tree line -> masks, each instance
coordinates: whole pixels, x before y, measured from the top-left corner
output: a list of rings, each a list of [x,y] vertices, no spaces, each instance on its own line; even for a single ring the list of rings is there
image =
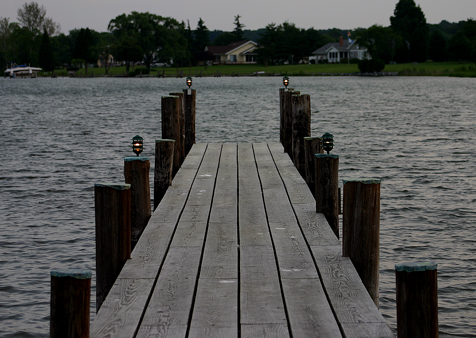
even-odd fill
[[[66,66],[73,67],[82,65],[95,64],[100,57],[107,71],[111,67],[110,56],[126,65],[127,71],[131,65],[141,61],[150,69],[153,62],[174,63],[175,66],[193,66],[213,59],[213,55],[205,51],[206,45],[227,45],[234,42],[250,39],[258,42],[258,62],[265,64],[301,63],[315,50],[329,42],[337,42],[340,36],[351,35],[358,45],[367,49],[372,59],[383,63],[396,62],[423,62],[429,59],[434,61],[463,60],[476,60],[476,21],[470,19],[457,23],[451,23],[444,21],[437,25],[427,24],[423,11],[413,0],[399,0],[390,19],[391,24],[388,28],[377,25],[353,30],[332,29],[322,30],[297,28],[295,24],[287,22],[280,24],[271,23],[264,28],[255,31],[245,30],[240,15],[234,17],[234,30],[230,32],[210,31],[206,26],[204,21],[200,18],[195,29],[191,29],[190,22],[179,22],[173,18],[160,16],[155,14],[134,12],[120,15],[109,21],[108,32],[98,32],[85,28],[71,30],[68,35],[63,34],[59,25],[46,15],[46,9],[34,2],[24,4],[17,12],[17,22],[10,22],[9,18],[0,18],[0,68],[6,69],[11,63],[38,65],[47,71]]]

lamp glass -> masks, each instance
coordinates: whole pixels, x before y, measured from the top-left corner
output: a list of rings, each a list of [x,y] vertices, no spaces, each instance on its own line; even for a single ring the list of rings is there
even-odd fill
[[[333,148],[333,135],[329,133],[326,133],[322,136],[323,148],[328,154]]]
[[[143,139],[141,136],[137,135],[136,136],[132,138],[132,145],[133,151],[138,157],[143,150]]]

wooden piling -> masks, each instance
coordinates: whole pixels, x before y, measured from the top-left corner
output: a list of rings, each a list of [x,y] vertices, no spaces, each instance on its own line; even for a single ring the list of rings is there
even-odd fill
[[[98,311],[110,289],[113,285],[123,266],[126,260],[130,258],[131,248],[131,184],[97,183],[95,186],[95,208],[96,230],[96,293],[97,311]]]
[[[90,310],[91,280],[92,274],[90,270],[70,269],[51,270],[51,291],[50,314],[50,338],[88,338],[90,325]]]
[[[174,148],[175,140],[167,139],[162,139],[160,140],[156,140],[155,153],[154,183],[154,210],[156,209],[172,182],[173,159],[174,153]]]
[[[283,93],[284,97],[283,108],[283,132],[282,130],[283,138],[283,144],[284,150],[292,159],[292,123],[293,119],[292,108],[292,96],[295,94],[299,94],[299,92],[295,92],[293,89],[289,89]]]
[[[323,213],[330,226],[338,239],[339,237],[339,221],[338,216],[339,212],[338,207],[338,178],[339,156],[334,154],[315,154],[315,189],[316,211],[318,213]]]
[[[176,142],[175,146],[181,147],[180,148],[180,164],[181,166],[185,158],[186,153],[185,150],[185,141],[186,143],[185,136],[186,138],[185,131],[185,102],[184,93],[182,92],[173,92],[175,93],[170,93],[171,96],[177,96],[181,99],[179,99],[180,103],[179,114],[179,134],[180,142],[178,143]]]
[[[195,129],[196,111],[196,90],[191,89],[191,95],[188,94],[188,89],[184,89],[184,106],[185,128],[185,156],[188,154],[193,145],[196,141]]]
[[[311,134],[311,108],[310,95],[303,95],[293,95],[292,98],[293,115],[292,124],[292,146],[293,162],[303,178],[306,174],[305,150],[304,149],[304,137],[309,137]]]
[[[161,100],[162,106],[162,139],[170,139],[175,140],[173,163],[173,172],[172,174],[174,177],[181,165],[181,156],[182,152],[181,147],[181,127],[180,123],[181,117],[180,109],[181,105],[181,101],[179,96],[173,95],[175,96],[163,96]]]
[[[314,197],[315,193],[315,155],[323,152],[321,144],[322,139],[318,137],[304,137],[304,142],[305,164],[305,174],[304,178],[310,190]]]
[[[397,314],[397,330],[398,338],[405,338],[416,337],[433,338],[438,337],[438,315],[437,292],[437,264],[429,262],[411,262],[396,265],[396,292]]]
[[[124,170],[125,182],[131,185],[131,250],[133,250],[148,222],[151,216],[150,185],[149,175],[150,169],[150,160],[146,157],[126,157],[124,160]]]
[[[379,241],[380,219],[380,179],[355,179],[353,180],[344,180],[343,215],[343,256],[350,258],[370,295],[378,308],[379,305]]]

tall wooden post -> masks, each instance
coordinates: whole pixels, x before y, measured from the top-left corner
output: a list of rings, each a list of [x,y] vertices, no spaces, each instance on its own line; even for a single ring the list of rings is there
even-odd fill
[[[156,140],[155,153],[154,183],[154,210],[156,209],[172,182],[173,159],[174,155],[174,148],[175,140],[167,139],[163,139],[159,140]]]
[[[323,153],[322,146],[322,139],[318,137],[304,137],[305,166],[305,174],[304,178],[311,192],[315,197],[315,155],[318,154]]]
[[[96,286],[97,312],[115,281],[127,259],[130,259],[131,247],[131,184],[99,183],[95,185],[95,208],[96,230]]]
[[[377,306],[379,306],[379,242],[380,220],[380,179],[356,179],[354,180],[344,180],[343,217],[343,256],[350,258],[370,295]]]
[[[397,330],[398,338],[422,337],[429,338],[434,338],[438,337],[438,315],[437,292],[437,264],[429,262],[411,262],[396,265],[396,292],[397,314]]]
[[[51,270],[51,292],[50,315],[50,338],[89,338],[90,317],[91,278],[92,276],[91,270],[69,269]]]
[[[339,237],[339,223],[338,216],[339,212],[338,207],[338,178],[339,156],[334,154],[315,154],[315,189],[316,211],[318,213],[323,213],[331,228],[337,237]]]
[[[133,250],[148,222],[151,216],[150,185],[149,177],[150,167],[150,160],[146,157],[126,157],[124,160],[124,168],[125,182],[131,184],[131,249]]]
[[[185,155],[187,155],[195,142],[196,142],[195,128],[196,112],[196,90],[192,89],[190,96],[188,93],[188,89],[184,89],[184,105],[185,127]]]
[[[285,92],[288,90],[285,88],[280,88],[279,91],[280,111],[280,141],[283,146],[284,146],[284,138],[285,140],[284,131],[284,122],[285,102]]]
[[[283,122],[284,126],[283,131],[283,136],[284,144],[283,142],[284,151],[292,158],[292,123],[293,119],[292,108],[292,96],[295,94],[299,94],[299,92],[294,92],[293,89],[287,89],[289,90],[284,92],[283,113]]]
[[[303,178],[305,176],[305,165],[304,137],[309,137],[311,133],[311,108],[310,95],[294,95],[292,98],[293,113],[292,132],[293,162]]]
[[[162,139],[171,139],[175,140],[173,163],[173,175],[174,177],[180,167],[181,163],[180,164],[181,158],[182,150],[180,142],[181,142],[180,110],[181,105],[180,96],[163,96],[161,100],[162,104]]]
[[[185,141],[186,143],[185,136],[185,104],[184,93],[182,92],[178,92],[174,93],[170,93],[170,95],[179,97],[180,104],[179,113],[179,132],[180,142],[175,145],[180,147],[180,165],[184,162],[185,156],[186,155],[185,148]]]

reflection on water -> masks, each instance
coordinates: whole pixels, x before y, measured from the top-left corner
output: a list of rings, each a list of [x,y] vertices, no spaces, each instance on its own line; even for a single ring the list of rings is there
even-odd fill
[[[475,81],[471,79],[417,78],[302,77],[291,79],[291,87],[311,95],[313,137],[330,131],[335,137],[334,153],[340,155],[340,178],[381,177],[381,245],[380,306],[385,318],[396,329],[394,264],[414,260],[432,260],[438,264],[440,330],[442,335],[476,337],[476,277],[476,210]],[[1,123],[0,165],[0,231],[0,337],[46,337],[49,329],[49,270],[68,267],[95,269],[93,184],[100,181],[123,181],[123,157],[130,156],[130,139],[138,133],[145,138],[144,156],[154,157],[154,140],[161,137],[160,114],[160,96],[185,88],[185,79],[0,79],[3,94],[0,98]],[[281,77],[262,78],[196,78],[193,86],[197,91],[197,142],[275,142],[279,140],[278,89],[281,85]]]

